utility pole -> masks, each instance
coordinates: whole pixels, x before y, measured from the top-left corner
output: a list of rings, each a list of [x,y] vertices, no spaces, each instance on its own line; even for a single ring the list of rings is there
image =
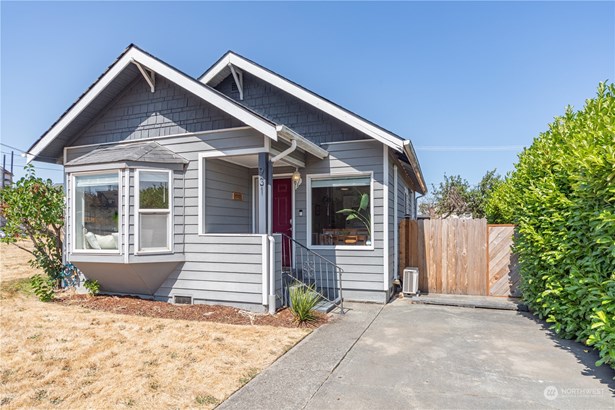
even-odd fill
[[[3,158],[2,175],[2,188],[6,187],[5,186],[5,182],[6,164],[6,154],[3,154]]]
[[[14,168],[13,170],[14,158],[14,152],[12,149],[11,154],[11,161],[10,166],[11,178],[11,182],[13,181],[14,173],[13,175]]]

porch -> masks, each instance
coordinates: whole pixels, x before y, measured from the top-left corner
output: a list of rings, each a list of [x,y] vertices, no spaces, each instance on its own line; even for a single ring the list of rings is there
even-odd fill
[[[304,219],[308,212],[297,208],[295,201],[295,191],[306,179],[304,158],[309,154],[299,151],[297,155],[292,155],[296,148],[291,144],[286,150],[270,153],[243,154],[233,155],[229,151],[223,155],[201,154],[198,161],[199,191],[198,235],[200,244],[196,248],[186,247],[186,253],[207,253],[210,260],[234,265],[235,271],[254,274],[251,278],[237,276],[229,288],[243,293],[248,292],[253,294],[247,301],[261,304],[271,312],[282,306],[289,306],[289,288],[302,282],[319,293],[322,300],[320,308],[328,311],[341,301],[341,283],[342,269],[332,261],[325,258],[295,239],[298,218]],[[209,271],[208,266],[200,265],[199,270]],[[177,286],[173,284],[172,289],[177,290]],[[257,268],[261,275],[257,278]],[[238,297],[246,299],[244,294]],[[242,284],[247,279],[249,283]]]

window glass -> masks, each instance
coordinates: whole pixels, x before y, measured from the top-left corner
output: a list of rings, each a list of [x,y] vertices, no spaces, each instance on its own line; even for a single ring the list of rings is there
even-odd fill
[[[141,209],[169,209],[169,175],[167,172],[139,171],[139,204]]]
[[[74,197],[75,219],[75,249],[102,250],[118,250],[119,214],[119,198],[118,177],[117,173],[107,174],[85,175],[75,177]]]
[[[369,176],[359,178],[313,179],[311,186],[311,219],[312,245],[354,245],[363,246],[371,244],[371,213],[370,180]]]
[[[168,214],[149,214],[145,213],[140,215],[140,250],[152,248],[160,248],[167,249],[168,225]]]
[[[170,209],[170,176],[169,172],[163,171],[138,171],[138,178],[139,200],[139,234],[138,247],[139,251],[161,251],[170,250],[169,220],[171,216]]]

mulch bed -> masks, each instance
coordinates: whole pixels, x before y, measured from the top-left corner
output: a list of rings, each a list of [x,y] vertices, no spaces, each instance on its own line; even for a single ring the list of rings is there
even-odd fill
[[[264,325],[289,328],[302,327],[316,328],[328,321],[328,315],[318,314],[318,319],[308,324],[298,324],[295,320],[293,315],[289,309],[283,309],[272,315],[255,313],[227,306],[198,304],[192,305],[177,305],[165,302],[148,300],[130,296],[113,296],[101,295],[93,296],[72,294],[74,295],[58,295],[53,302],[69,306],[78,306],[94,310],[137,316],[159,318],[214,322],[227,324],[242,325]]]

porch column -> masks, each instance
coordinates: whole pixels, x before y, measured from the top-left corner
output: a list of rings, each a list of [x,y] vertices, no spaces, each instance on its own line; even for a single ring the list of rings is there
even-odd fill
[[[272,191],[272,181],[273,179],[272,164],[269,157],[269,153],[259,153],[258,162],[259,169],[258,186],[258,199],[259,203],[258,226],[258,233],[272,235],[272,215],[271,211]]]

